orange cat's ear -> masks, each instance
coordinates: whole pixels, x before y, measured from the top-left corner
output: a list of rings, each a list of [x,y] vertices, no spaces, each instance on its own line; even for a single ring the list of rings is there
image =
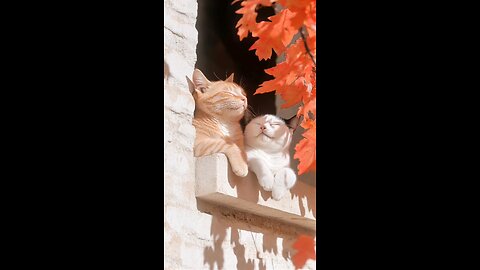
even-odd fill
[[[233,73],[224,81],[229,82],[233,82],[234,77],[234,73]]]
[[[193,93],[195,89],[194,83],[186,76],[187,82],[189,89],[190,93],[194,94]]]
[[[204,91],[209,85],[211,83],[199,69],[195,69],[193,75],[193,80],[194,88],[197,89],[198,89],[203,93]]]

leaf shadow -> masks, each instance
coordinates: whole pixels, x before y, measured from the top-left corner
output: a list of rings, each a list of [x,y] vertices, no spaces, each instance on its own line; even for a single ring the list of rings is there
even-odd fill
[[[213,242],[213,247],[208,246],[204,248],[204,264],[208,264],[210,270],[214,269],[215,264],[217,265],[217,269],[223,269],[224,263],[224,254],[222,244],[226,236],[228,227],[217,219],[218,218],[213,217],[212,222],[210,234],[212,238]]]
[[[258,203],[259,199],[259,193],[265,201],[270,197],[271,197],[271,193],[264,190],[259,184],[255,174],[251,170],[246,177],[240,177],[234,174],[231,169],[229,164],[228,174],[228,178],[230,186],[237,189],[237,197],[244,200],[255,203]]]
[[[298,176],[297,183],[290,189],[290,193],[291,199],[294,199],[296,195],[298,198],[298,202],[301,216],[307,216],[307,211],[312,213],[313,217],[316,218],[316,187],[309,184],[298,185],[299,181],[304,183],[308,181],[303,179],[311,178],[316,176],[312,173],[306,173],[306,174]],[[295,169],[296,173],[298,171]],[[306,210],[305,203],[307,208]]]
[[[295,240],[293,236],[288,236],[280,234],[276,234],[264,229],[253,227],[249,224],[226,219],[221,213],[214,212],[210,212],[212,219],[210,234],[210,239],[213,243],[213,245],[206,246],[203,251],[204,261],[204,265],[206,264],[210,270],[217,269],[227,269],[232,266],[225,262],[226,254],[233,252],[237,260],[235,269],[249,270],[260,269],[266,270],[268,265],[274,264],[273,258],[265,258],[264,253],[269,253],[275,256],[282,255],[286,261],[290,259],[291,244]],[[287,249],[279,253],[278,238],[284,238],[282,247]],[[252,257],[251,249],[254,246],[256,250],[256,256]],[[262,245],[259,245],[259,239],[255,240],[258,236],[262,238]],[[203,205],[201,211],[207,208]],[[229,243],[230,247],[226,246],[225,242]],[[247,248],[251,250],[249,253],[246,252]],[[288,243],[287,247],[284,243]]]
[[[237,258],[237,269],[254,270],[255,268],[255,262],[252,258],[247,260],[245,256],[245,246],[240,243],[239,230],[239,229],[233,226],[232,225],[231,234],[231,239],[230,243],[234,245],[233,250]]]

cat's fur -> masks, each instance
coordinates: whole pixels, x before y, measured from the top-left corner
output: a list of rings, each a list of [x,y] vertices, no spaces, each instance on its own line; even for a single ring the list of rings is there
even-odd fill
[[[234,173],[239,176],[244,177],[248,174],[248,168],[244,146],[244,140],[240,122],[243,117],[248,105],[245,91],[237,84],[233,82],[234,73],[224,81],[209,81],[200,70],[196,69],[195,70],[191,81],[187,76],[190,90],[195,100],[195,110],[193,124],[196,130],[196,136],[194,144],[194,154],[196,157],[208,155],[216,153],[224,153],[227,157]]]
[[[255,173],[260,184],[265,191],[272,191],[272,198],[275,200],[280,200],[288,190],[292,188],[296,182],[296,177],[295,173],[290,166],[290,158],[289,149],[292,139],[293,133],[297,126],[299,119],[295,116],[288,120],[284,120],[274,115],[266,115],[257,117],[247,124],[244,135],[245,139],[245,148],[247,156],[249,168]]]

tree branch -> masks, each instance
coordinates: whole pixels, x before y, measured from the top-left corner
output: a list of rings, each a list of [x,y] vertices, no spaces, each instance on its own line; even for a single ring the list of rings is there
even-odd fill
[[[307,44],[305,36],[303,32],[304,26],[301,27],[299,31],[304,44],[306,50],[308,54],[312,60],[316,68],[316,63],[315,59],[312,54]]]

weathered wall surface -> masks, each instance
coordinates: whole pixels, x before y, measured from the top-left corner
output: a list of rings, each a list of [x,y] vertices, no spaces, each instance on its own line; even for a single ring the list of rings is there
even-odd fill
[[[193,146],[195,130],[191,123],[194,109],[194,101],[188,90],[185,76],[192,76],[196,58],[197,31],[195,27],[197,12],[197,2],[193,0],[165,0],[164,5],[164,63],[167,71],[164,80],[164,133],[164,232],[165,237],[164,248],[164,269],[294,269],[290,259],[293,253],[290,247],[295,238],[279,235],[275,233],[251,228],[247,224],[243,224],[214,212],[210,214],[200,212],[195,197],[195,159],[193,155]]]

